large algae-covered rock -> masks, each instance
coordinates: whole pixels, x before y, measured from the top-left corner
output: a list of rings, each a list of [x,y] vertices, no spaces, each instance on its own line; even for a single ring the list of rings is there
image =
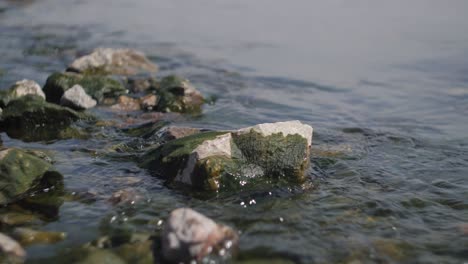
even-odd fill
[[[52,165],[44,160],[20,150],[12,148],[0,150],[0,205],[8,204],[20,198],[37,187],[46,185],[49,186],[53,184],[58,174],[52,170]]]
[[[17,82],[12,86],[8,90],[0,91],[0,107],[4,107],[12,100],[17,99],[23,96],[28,95],[35,95],[41,97],[45,100],[45,95],[41,88],[37,82],[30,80],[24,79]]]
[[[4,131],[11,137],[16,138],[20,138],[26,141],[48,140],[75,137],[83,137],[80,133],[69,126],[75,121],[80,120],[90,119],[91,117],[83,113],[79,113],[68,108],[45,102],[43,98],[38,96],[27,95],[15,100],[11,101],[3,111],[0,121],[0,131]]]
[[[57,103],[58,104],[64,93],[75,85],[79,85],[82,86],[86,93],[91,96],[99,102],[101,102],[106,98],[114,98],[127,92],[124,86],[119,82],[109,77],[96,75],[88,75],[69,72],[61,73],[57,72],[49,76],[43,89],[49,102]]]
[[[216,190],[241,186],[254,181],[262,177],[278,178],[300,182],[304,180],[309,163],[310,148],[312,141],[313,128],[298,121],[290,121],[258,125],[231,132],[204,132],[177,139],[151,150],[144,154],[142,158],[141,166],[149,169],[154,173],[170,181],[180,182],[203,189]]]
[[[161,246],[164,259],[173,263],[190,263],[198,261],[202,262],[203,258],[212,253],[216,253],[221,250],[225,251],[229,251],[237,246],[238,238],[236,232],[227,226],[216,223],[211,219],[189,208],[180,208],[172,211],[164,226],[161,238]]]
[[[127,75],[134,75],[142,72],[149,73],[154,73],[158,71],[158,66],[153,63],[141,52],[136,50],[128,49],[98,48],[91,53],[77,59],[70,64],[67,70],[89,74],[104,74]]]
[[[195,113],[201,112],[201,107],[204,103],[204,99],[202,95],[188,80],[175,75],[171,75],[166,77],[161,80],[160,86],[157,92],[160,98],[155,110],[165,112]]]

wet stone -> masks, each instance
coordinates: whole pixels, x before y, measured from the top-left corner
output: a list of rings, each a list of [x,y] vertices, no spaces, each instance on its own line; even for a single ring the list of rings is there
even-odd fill
[[[114,192],[108,201],[114,205],[132,205],[144,199],[144,198],[136,189],[132,188],[126,188],[121,190]]]
[[[149,95],[144,96],[139,99],[140,101],[141,108],[147,111],[151,111],[151,110],[155,109],[156,106],[158,101],[158,97],[157,96],[153,94],[149,94]]]
[[[310,148],[312,141],[312,127],[303,124],[298,121],[289,121],[276,123],[262,124],[231,132],[227,131],[215,131],[198,133],[170,141],[160,146],[148,151],[142,156],[140,165],[148,169],[158,176],[164,177],[168,180],[182,183],[206,190],[234,189],[261,178],[266,174],[270,178],[278,178],[296,182],[303,182],[307,176],[306,172],[309,166]]]
[[[156,90],[159,88],[159,84],[156,80],[155,78],[129,78],[127,81],[127,88],[133,93],[139,93],[144,92],[150,90]]]
[[[140,102],[137,98],[133,98],[128,96],[122,95],[123,96],[119,96],[117,100],[117,104],[111,106],[112,109],[122,111],[137,111],[141,110],[140,103]]]
[[[37,188],[44,186],[50,186],[56,179],[56,173],[51,171],[51,164],[41,159],[17,149],[9,148],[0,151],[0,184],[2,187],[0,191],[0,204],[4,205],[14,201],[20,198],[27,193]]]
[[[15,228],[13,231],[12,236],[23,245],[40,244],[51,244],[59,242],[66,238],[66,234],[63,232],[40,231],[28,228]]]
[[[94,98],[98,103],[102,103],[107,98],[114,98],[127,93],[126,88],[119,82],[109,77],[94,75],[86,75],[69,72],[62,73],[56,72],[49,76],[43,88],[43,90],[46,95],[47,101],[59,104],[63,94],[77,84],[83,88],[87,94]]]
[[[38,217],[36,215],[28,213],[12,212],[8,212],[0,214],[0,223],[3,225],[14,226],[27,224],[31,224],[40,221]]]
[[[97,102],[90,96],[86,93],[82,86],[78,85],[75,85],[66,91],[64,93],[60,100],[60,104],[71,108],[75,110],[83,110],[91,108],[95,106],[96,106]]]
[[[170,216],[165,223],[162,233],[161,241],[162,255],[165,260],[176,263],[189,263],[194,260],[201,261],[207,256],[211,254],[216,254],[223,250],[223,252],[228,252],[237,246],[238,241],[238,237],[235,231],[228,227],[214,222],[213,220],[189,208],[180,208],[171,212]]]
[[[171,112],[188,113],[196,114],[201,112],[201,108],[204,103],[204,98],[200,92],[189,82],[191,81],[178,76],[173,75],[165,77],[161,80],[160,87],[157,91],[157,93],[160,99],[156,108],[157,111],[167,112]]]
[[[67,71],[79,72],[87,74],[103,74],[126,75],[134,75],[142,72],[151,73],[156,73],[158,70],[158,66],[150,61],[142,52],[136,50],[128,49],[98,48],[91,53],[75,60],[68,67]]]

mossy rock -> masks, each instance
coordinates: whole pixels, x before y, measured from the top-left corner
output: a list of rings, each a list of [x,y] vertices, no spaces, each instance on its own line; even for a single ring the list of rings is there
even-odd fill
[[[156,92],[160,99],[156,107],[156,111],[167,112],[173,112],[197,114],[201,112],[201,108],[204,103],[204,99],[202,95],[188,80],[175,75],[171,75],[166,77],[161,80],[159,89]]]
[[[18,149],[10,148],[0,151],[0,204],[3,205],[10,203],[25,197],[29,193],[41,187],[54,185],[59,177],[61,177],[58,173],[53,171],[51,164],[39,158]]]
[[[233,190],[248,184],[255,184],[261,182],[261,178],[286,180],[300,183],[306,179],[310,161],[310,147],[312,135],[312,128],[296,121],[260,125],[232,132],[204,132],[170,141],[145,153],[142,157],[140,165],[150,170],[155,174],[170,181],[179,182],[198,188],[208,190],[219,190],[224,189]]]
[[[0,131],[6,132],[11,138],[19,138],[25,141],[34,141],[73,138],[84,138],[85,134],[70,126],[74,122],[78,120],[90,120],[94,119],[92,116],[74,111],[68,108],[59,106],[51,103],[47,103],[44,99],[38,96],[27,95],[9,102],[7,106],[3,111],[0,122]]]
[[[119,82],[109,77],[98,75],[81,74],[69,72],[62,73],[56,72],[49,76],[43,89],[46,95],[47,101],[59,104],[61,98],[65,91],[77,84],[83,87],[87,94],[96,99],[99,103],[103,102],[105,98],[115,98],[122,94],[126,94],[127,92],[126,88]]]

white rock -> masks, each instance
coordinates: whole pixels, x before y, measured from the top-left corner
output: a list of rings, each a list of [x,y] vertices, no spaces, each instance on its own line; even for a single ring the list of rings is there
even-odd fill
[[[112,74],[133,75],[143,71],[153,73],[158,71],[158,67],[146,58],[146,56],[142,52],[130,49],[97,48],[92,53],[77,59],[70,64],[68,68],[70,70],[80,72],[96,70],[103,70],[108,73]]]
[[[74,86],[67,90],[62,96],[60,100],[60,104],[71,108],[79,110],[88,109],[93,107],[96,106],[97,102],[90,96],[86,93],[82,86],[78,85],[74,85]]]
[[[19,243],[17,242],[13,239],[8,236],[1,233],[0,234],[0,250],[7,255],[19,258],[24,258],[26,255],[26,253]]]
[[[180,208],[171,212],[170,216],[165,223],[162,234],[162,253],[164,258],[169,261],[176,263],[187,263],[193,260],[199,261],[216,249],[224,248],[225,251],[237,244],[238,238],[237,234],[229,227],[217,224],[209,218],[189,208]]]
[[[267,136],[278,133],[282,133],[284,136],[297,134],[301,136],[307,140],[309,147],[310,147],[312,143],[312,139],[313,129],[311,126],[304,124],[297,120],[292,121],[280,122],[273,123],[269,123],[259,124],[251,127],[243,128],[237,131],[239,133],[247,133],[252,130],[261,134]]]
[[[32,80],[23,79],[23,80],[16,82],[11,88],[11,94],[14,98],[18,98],[27,95],[36,95],[41,97],[45,99],[46,97],[39,84],[36,82]]]
[[[186,166],[183,170],[179,172],[175,179],[177,181],[188,184],[192,184],[191,176],[198,160],[213,156],[222,156],[231,157],[231,141],[232,137],[230,132],[222,135],[218,136],[214,139],[205,141],[194,149],[190,155]]]

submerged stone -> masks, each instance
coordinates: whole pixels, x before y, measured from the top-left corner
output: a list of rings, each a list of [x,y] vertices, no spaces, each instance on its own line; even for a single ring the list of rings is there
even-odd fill
[[[291,121],[257,125],[231,132],[204,132],[173,140],[147,152],[142,157],[141,166],[170,181],[179,182],[207,190],[218,190],[224,188],[233,188],[252,182],[261,177],[278,178],[300,182],[304,181],[306,177],[306,171],[309,165],[310,148],[312,141],[312,127],[303,124],[298,121]]]
[[[72,129],[70,126],[73,122],[82,119],[91,119],[91,117],[83,113],[79,113],[71,109],[46,102],[41,97],[28,95],[15,100],[11,101],[4,110],[0,120],[0,131],[4,131],[11,137],[16,138],[20,138],[26,141],[33,141],[59,139],[79,136],[79,133],[70,133]]]
[[[122,94],[128,93],[127,91],[121,83],[109,77],[104,76],[79,74],[70,72],[61,73],[57,72],[49,76],[43,89],[47,97],[47,101],[59,104],[64,92],[76,85],[81,85],[85,92],[100,103],[104,101],[105,98],[114,98]]]
[[[91,249],[93,250],[88,250],[86,255],[79,261],[73,263],[80,264],[93,264],[97,263],[102,264],[125,264],[126,262],[116,255],[109,250],[99,249]]]
[[[75,85],[66,91],[65,91],[60,100],[61,105],[69,107],[75,110],[83,110],[91,108],[95,106],[96,106],[97,102],[90,96],[85,91],[82,86],[78,85]]]
[[[0,223],[3,225],[14,226],[28,224],[32,224],[32,223],[40,221],[38,217],[35,215],[30,213],[12,212],[8,212],[0,214]]]
[[[171,75],[166,77],[161,80],[160,86],[157,92],[160,98],[160,99],[156,107],[156,111],[169,112],[192,113],[197,113],[201,112],[201,107],[204,103],[204,99],[202,95],[188,80],[175,75]]]
[[[70,64],[67,70],[70,71],[79,72],[87,74],[104,74],[127,75],[134,75],[141,72],[154,73],[158,72],[158,66],[150,61],[142,52],[136,50],[128,49],[98,48],[91,53],[77,59]]]
[[[52,171],[52,165],[49,163],[39,158],[17,149],[11,148],[0,150],[0,205],[4,205],[10,203],[19,199],[31,191],[44,186],[49,187],[56,183],[58,173]]]
[[[180,208],[171,212],[170,216],[165,223],[162,233],[161,240],[162,255],[165,260],[175,263],[191,263],[191,261],[201,261],[210,254],[219,252],[220,250],[229,251],[236,247],[238,242],[238,236],[235,231],[225,225],[217,224],[211,219],[189,208]]]
[[[43,231],[39,231],[28,228],[15,228],[13,231],[12,236],[19,241],[22,245],[41,244],[51,244],[59,242],[66,238],[66,233],[62,232]]]

